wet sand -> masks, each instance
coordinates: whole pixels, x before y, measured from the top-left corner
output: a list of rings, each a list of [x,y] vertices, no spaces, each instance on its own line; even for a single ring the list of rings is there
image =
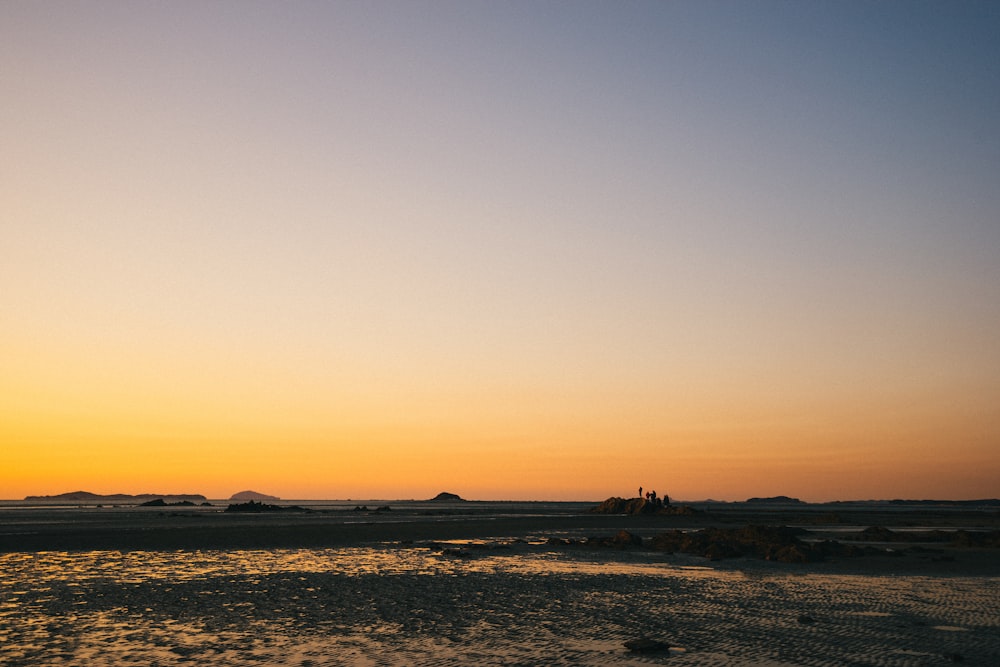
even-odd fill
[[[550,545],[546,539],[610,534],[623,527],[645,537],[675,527],[698,528],[709,522],[734,526],[747,517],[636,517],[583,515],[383,514],[288,514],[243,516],[220,513],[99,509],[56,510],[34,509],[9,513],[0,528],[0,665],[295,665],[594,665],[617,664],[728,665],[877,665],[1000,664],[1000,551],[935,546],[903,555],[836,560],[800,565],[741,559],[714,561],[681,554]],[[672,647],[649,653],[629,653],[624,643],[644,636]],[[994,516],[977,514],[945,517],[950,524],[989,527]],[[913,525],[943,525],[941,517],[908,515]],[[844,524],[836,524],[829,534],[844,534]],[[774,523],[765,511],[759,523]]]

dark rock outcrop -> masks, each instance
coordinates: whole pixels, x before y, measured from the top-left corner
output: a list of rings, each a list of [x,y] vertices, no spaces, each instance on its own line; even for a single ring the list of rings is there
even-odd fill
[[[799,536],[807,532],[803,529],[780,526],[750,526],[731,529],[709,528],[694,532],[671,531],[654,536],[648,541],[648,545],[655,550],[692,554],[715,560],[748,556],[783,562],[809,562],[823,560],[826,555],[822,550],[800,540]]]
[[[627,502],[624,498],[618,497],[610,497],[597,506],[589,510],[594,513],[611,514],[625,514]]]
[[[633,498],[627,499],[619,497],[611,497],[589,511],[593,513],[606,514],[649,515],[689,515],[699,513],[695,509],[685,506],[676,506],[665,503],[659,500],[655,501],[644,498]]]
[[[427,502],[467,502],[457,494],[446,492],[441,492],[433,498],[428,500]]]
[[[788,563],[805,563],[822,561],[828,558],[845,558],[865,556],[899,556],[902,552],[858,545],[845,544],[832,540],[806,542],[800,539],[801,535],[808,533],[805,529],[782,526],[758,526],[751,525],[740,528],[709,528],[693,532],[671,531],[654,536],[647,541],[648,546],[655,550],[691,554],[715,560],[730,558],[749,557]]]
[[[871,526],[861,531],[857,539],[862,541],[879,542],[892,542],[896,536],[894,532],[886,528],[878,526]]]
[[[621,530],[611,537],[590,537],[584,542],[588,546],[593,546],[606,547],[618,549],[625,549],[631,547],[640,547],[644,544],[642,538],[625,530]]]
[[[249,502],[229,505],[224,511],[228,513],[262,513],[285,512],[310,512],[311,510],[298,506],[283,506],[267,504],[250,500]]]
[[[390,511],[391,513],[392,509],[389,505],[377,506],[374,510],[370,509],[367,505],[363,506],[358,505],[353,508],[353,512],[385,513]]]
[[[656,504],[644,498],[632,498],[628,499],[617,497],[611,497],[602,502],[600,505],[591,509],[592,513],[613,514],[626,514],[630,515],[651,514],[655,513],[659,508]]]
[[[188,500],[183,500],[175,502],[168,502],[161,498],[157,498],[146,502],[140,503],[140,506],[145,507],[155,507],[178,506],[195,506],[196,504]]]
[[[657,511],[656,514],[661,515],[671,515],[680,516],[701,514],[701,511],[689,506],[683,505],[667,505]]]

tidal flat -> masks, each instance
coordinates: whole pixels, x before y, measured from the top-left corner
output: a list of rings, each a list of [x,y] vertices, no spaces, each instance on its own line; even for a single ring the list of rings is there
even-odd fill
[[[597,665],[620,664],[722,665],[1000,665],[1000,551],[927,545],[902,554],[793,565],[748,558],[716,560],[640,547],[616,549],[558,542],[624,528],[646,537],[695,518],[592,517],[573,508],[563,511],[443,511],[429,517],[424,510],[377,516],[362,513],[224,518],[202,510],[189,515],[86,508],[24,510],[0,525],[0,665],[290,665]],[[79,548],[65,548],[62,539],[88,527],[100,535],[101,549],[84,539]],[[625,643],[642,638],[658,643],[649,651],[630,651]],[[218,529],[202,548],[192,544],[213,521]],[[955,524],[991,523],[992,515],[952,518]],[[851,526],[819,527],[816,534],[850,534]],[[60,548],[11,549],[18,541],[39,543]],[[934,523],[934,518],[907,516],[906,523]],[[171,547],[134,548],[142,541]],[[312,543],[326,533],[329,544]],[[745,520],[715,516],[712,521]]]

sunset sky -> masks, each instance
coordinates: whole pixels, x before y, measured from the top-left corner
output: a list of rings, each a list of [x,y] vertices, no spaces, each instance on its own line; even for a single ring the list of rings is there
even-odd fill
[[[733,500],[782,494],[807,500],[1000,497],[1000,2],[709,2],[68,2],[0,2],[0,499],[72,491],[201,493],[216,499],[249,488],[287,498],[424,498],[445,490],[473,499],[598,500],[647,488],[679,498]]]

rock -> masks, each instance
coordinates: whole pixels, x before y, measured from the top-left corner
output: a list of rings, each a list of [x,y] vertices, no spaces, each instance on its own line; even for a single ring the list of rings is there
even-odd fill
[[[765,555],[765,559],[775,561],[789,563],[807,563],[817,559],[812,554],[806,546],[795,544],[784,545],[768,550]]]
[[[610,497],[596,507],[589,510],[594,513],[611,514],[622,514],[626,513],[626,501],[624,498],[616,497]]]
[[[195,506],[195,503],[188,500],[183,500],[175,502],[167,502],[162,498],[159,498],[142,503],[138,506],[149,507],[180,506]]]
[[[647,542],[654,550],[692,554],[715,560],[748,556],[783,562],[810,562],[823,559],[824,551],[801,541],[798,536],[803,530],[789,527],[748,526],[741,528],[709,528],[689,533],[675,530],[656,535]]]
[[[585,543],[588,546],[593,546],[610,548],[623,549],[634,546],[642,546],[643,542],[642,538],[625,530],[621,530],[613,536],[609,537],[588,537]]]
[[[616,497],[611,497],[602,502],[600,505],[589,510],[594,513],[611,514],[626,514],[630,515],[651,514],[656,512],[664,506],[653,502],[644,498],[635,498],[627,499]]]
[[[689,506],[666,505],[656,511],[657,515],[665,515],[688,516],[702,513],[701,511]]]
[[[625,530],[621,530],[612,537],[611,540],[612,545],[618,548],[625,548],[631,546],[642,546],[643,541],[641,537],[633,534]]]
[[[630,652],[639,653],[661,652],[669,650],[669,644],[648,638],[640,638],[626,641],[624,645]]]
[[[882,542],[893,542],[896,536],[894,532],[886,528],[878,526],[871,526],[861,531],[859,536],[863,541]]]
[[[261,513],[284,512],[309,512],[311,511],[300,506],[281,506],[268,504],[257,502],[251,500],[246,503],[228,505],[225,512],[230,513]]]
[[[668,500],[659,498],[655,501],[644,498],[632,498],[628,499],[617,497],[610,497],[597,506],[590,509],[591,513],[609,514],[648,515],[652,514],[661,515],[691,515],[700,513],[692,507],[670,505]]]
[[[442,492],[433,498],[428,500],[427,502],[467,502],[457,494],[446,492]]]
[[[737,558],[743,555],[741,551],[730,544],[724,543],[710,543],[701,555],[706,558],[712,561],[716,561],[731,558]]]
[[[655,503],[643,498],[634,498],[627,501],[625,509],[627,514],[631,515],[650,514],[655,513],[660,507]]]
[[[672,530],[664,533],[657,534],[648,540],[648,545],[657,551],[670,552],[685,551],[685,547],[688,543],[687,533],[677,530]]]

